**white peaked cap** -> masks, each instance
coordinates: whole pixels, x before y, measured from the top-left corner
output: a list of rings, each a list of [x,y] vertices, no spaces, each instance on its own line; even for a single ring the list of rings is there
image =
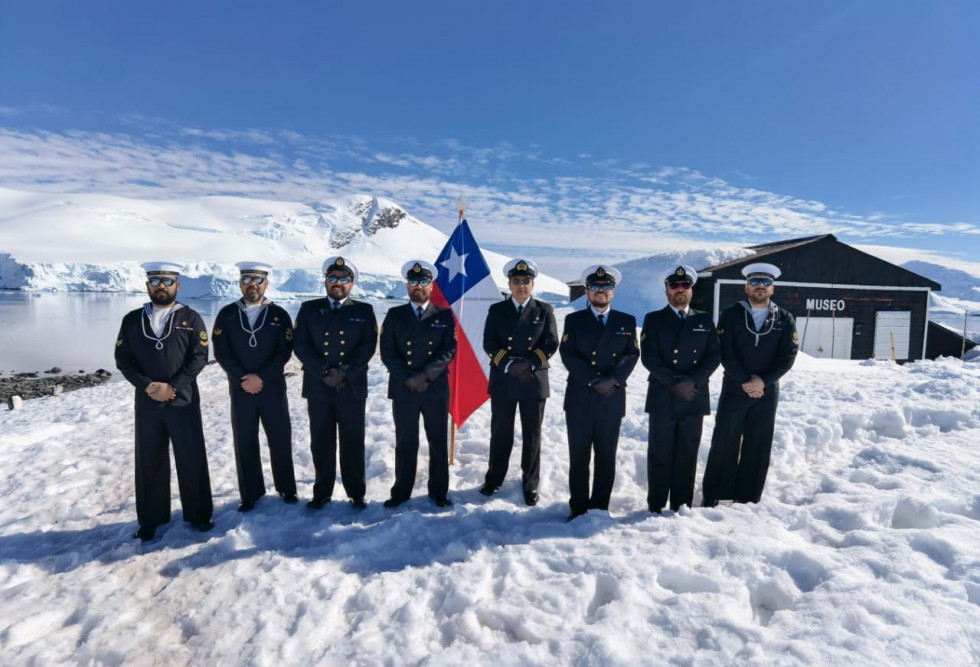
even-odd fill
[[[741,273],[747,278],[753,275],[759,274],[771,276],[774,279],[778,279],[781,274],[781,270],[773,264],[761,262],[757,262],[744,266]]]
[[[609,265],[600,264],[590,266],[583,271],[581,275],[581,281],[586,285],[589,281],[589,277],[595,274],[597,280],[602,281],[609,281],[613,282],[615,286],[619,286],[622,281],[622,275],[620,271],[614,267]]]
[[[165,261],[152,261],[142,263],[141,266],[147,274],[156,273],[167,273],[180,274],[182,269],[182,265],[173,262]]]
[[[511,272],[516,270],[518,271],[530,273],[532,278],[537,276],[539,272],[537,264],[532,260],[517,258],[506,263],[503,269],[503,272],[506,277],[510,277]]]
[[[401,269],[401,274],[407,281],[409,272],[417,272],[421,270],[429,272],[433,280],[438,276],[438,269],[432,264],[423,260],[411,260],[403,265]],[[418,265],[418,269],[414,268]]]
[[[359,273],[357,268],[353,261],[343,256],[335,256],[327,258],[322,265],[321,273],[326,274],[332,268],[340,270],[347,270],[351,272],[355,281],[359,278]]]
[[[271,269],[272,265],[263,262],[253,261],[243,261],[236,263],[236,267],[243,273],[254,272],[268,273]]]

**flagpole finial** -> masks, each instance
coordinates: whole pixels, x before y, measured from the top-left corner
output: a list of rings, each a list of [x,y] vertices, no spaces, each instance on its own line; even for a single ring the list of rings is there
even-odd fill
[[[455,200],[455,204],[458,212],[459,220],[462,220],[468,207],[468,202],[462,194]]]

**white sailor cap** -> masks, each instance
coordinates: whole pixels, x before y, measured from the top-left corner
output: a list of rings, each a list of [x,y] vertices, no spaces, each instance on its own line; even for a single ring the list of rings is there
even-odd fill
[[[693,286],[697,282],[698,276],[697,272],[690,266],[685,264],[680,264],[671,268],[664,276],[663,282],[667,285],[674,283],[689,283]]]
[[[585,285],[596,283],[610,283],[614,286],[618,286],[622,280],[622,275],[620,271],[613,266],[599,264],[601,265],[593,265],[585,269],[581,275],[581,280]]]
[[[779,278],[781,274],[781,270],[773,264],[761,262],[749,264],[742,268],[742,275],[747,278],[757,275],[762,275],[770,277],[775,280]]]
[[[145,271],[147,275],[172,274],[179,275],[182,269],[182,265],[173,262],[165,261],[152,261],[142,263],[141,266]]]
[[[322,265],[322,273],[325,275],[331,271],[344,271],[350,274],[356,282],[359,275],[356,265],[348,258],[340,256],[334,256],[325,260]]]
[[[401,271],[402,276],[407,280],[420,279],[427,278],[431,280],[438,276],[438,271],[434,265],[423,260],[416,259],[408,262],[403,265]]]
[[[241,273],[253,273],[267,275],[273,266],[265,262],[251,261],[243,261],[236,263],[236,267],[240,270]]]
[[[510,261],[506,264],[503,269],[505,276],[509,277],[518,276],[528,276],[533,279],[538,273],[538,266],[531,260],[518,258]]]

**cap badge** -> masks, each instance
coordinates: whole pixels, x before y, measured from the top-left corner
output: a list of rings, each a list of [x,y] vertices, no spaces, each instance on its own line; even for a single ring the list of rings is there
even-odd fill
[[[678,267],[675,273],[675,275],[680,276],[684,276],[685,274],[685,269],[682,267]]]
[[[421,263],[416,262],[412,268],[412,271],[418,273],[422,272],[422,268],[420,264]]]
[[[345,262],[343,258],[342,257],[338,257],[334,263],[337,266],[344,266]]]
[[[523,260],[522,260],[517,263],[517,264],[515,268],[520,271],[525,271],[529,268],[528,267],[527,263]]]
[[[606,273],[606,271],[601,266],[597,269],[596,274],[597,278],[601,278],[605,277]]]

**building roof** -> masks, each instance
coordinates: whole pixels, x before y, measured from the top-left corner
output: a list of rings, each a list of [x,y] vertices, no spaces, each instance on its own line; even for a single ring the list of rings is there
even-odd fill
[[[766,243],[747,247],[755,252],[747,256],[698,270],[699,278],[741,278],[740,269],[744,265],[760,261],[770,261],[783,269],[783,282],[807,282],[864,285],[885,285],[922,287],[937,291],[941,289],[940,284],[905,268],[871,255],[840,241],[832,234],[819,235]],[[819,253],[819,261],[814,261],[814,253]]]

